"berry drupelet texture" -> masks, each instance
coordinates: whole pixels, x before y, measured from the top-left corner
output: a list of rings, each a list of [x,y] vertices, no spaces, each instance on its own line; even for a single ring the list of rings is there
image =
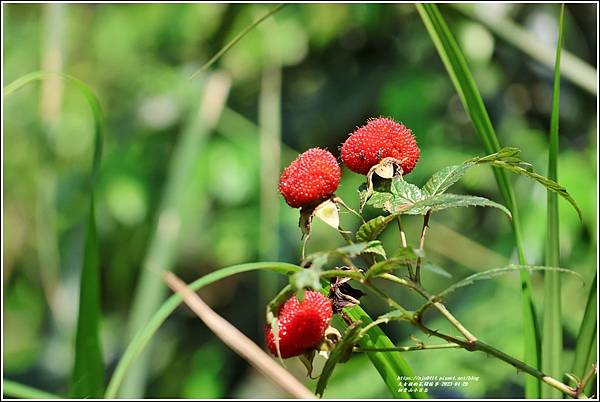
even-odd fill
[[[289,205],[294,208],[314,205],[321,201],[330,197],[336,190],[339,184],[341,177],[341,169],[334,155],[326,150],[318,148],[311,148],[300,155],[281,173],[279,184],[279,190]]]
[[[305,291],[303,300],[301,303],[295,295],[286,301],[281,307],[278,314],[279,336],[279,346],[282,358],[286,358],[296,356],[301,354],[306,350],[315,347],[322,341],[325,331],[328,327],[332,316],[332,307],[331,302],[327,297],[320,293],[315,291]],[[277,351],[273,332],[268,324],[266,327],[266,335],[267,347],[272,354],[277,355]]]
[[[360,174],[367,174],[371,168],[379,163],[383,158],[392,157],[399,161],[404,174],[410,173],[414,168],[419,158],[420,152],[411,130],[405,126],[389,118],[380,117],[368,120],[367,124],[357,129],[346,139],[341,148],[341,158],[344,164],[351,170]]]

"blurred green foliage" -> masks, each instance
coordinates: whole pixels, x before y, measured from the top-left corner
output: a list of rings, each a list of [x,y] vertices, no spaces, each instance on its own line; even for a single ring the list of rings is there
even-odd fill
[[[348,134],[370,116],[387,115],[403,122],[414,131],[423,154],[417,168],[407,179],[420,185],[437,169],[484,153],[413,5],[406,4],[291,4],[259,26],[212,67],[232,75],[232,89],[219,122],[204,144],[192,173],[192,202],[183,223],[175,271],[188,281],[225,265],[257,260],[259,252],[260,198],[258,104],[263,69],[279,64],[282,69],[282,168],[309,146],[328,147],[333,153]],[[188,77],[250,22],[269,10],[265,4],[8,4],[4,6],[4,85],[28,72],[54,66],[86,82],[97,92],[106,116],[106,138],[97,198],[97,220],[101,250],[102,294],[102,335],[104,358],[110,374],[124,347],[123,331],[161,198],[172,152],[190,116],[197,112],[198,87]],[[93,123],[79,95],[72,88],[28,86],[3,102],[4,365],[6,377],[52,392],[65,393],[73,360],[72,349],[86,205],[85,185],[92,151]],[[522,148],[524,158],[545,174],[552,88],[552,70],[530,59],[451,8],[440,7],[464,50],[503,144]],[[576,336],[597,259],[596,196],[596,98],[565,80],[561,90],[559,177],[583,210],[583,225],[568,204],[560,200],[561,263],[589,279],[585,288],[568,276],[563,279],[564,371],[570,370]],[[161,329],[151,357],[146,396],[199,398],[277,396],[278,391],[221,343],[194,317],[182,308]],[[453,274],[452,280],[425,271],[424,285],[436,291],[474,271],[491,268],[491,259],[463,257],[477,252],[463,238],[480,243],[482,250],[506,261],[514,258],[512,233],[504,215],[495,211],[471,208],[442,212],[432,219],[431,232],[445,231],[427,251],[432,260]],[[517,275],[470,287],[448,299],[451,310],[482,339],[517,357],[523,353]],[[476,375],[482,379],[466,388],[430,390],[435,397],[521,397],[523,378],[510,367],[483,355],[456,350],[432,350],[404,354],[416,373],[423,375]],[[200,292],[209,304],[257,342],[262,343],[263,319],[257,277],[250,274],[226,280]],[[529,263],[538,264],[543,260],[546,190],[528,179],[513,177],[523,220],[524,242]],[[363,355],[336,368],[325,397],[387,397],[386,387]],[[594,66],[596,58],[596,4],[568,4],[566,10],[565,48]],[[546,46],[555,45],[557,6],[544,4],[502,4],[497,12],[518,22]],[[300,247],[297,211],[287,207],[281,198],[272,213],[279,213],[279,260],[298,263]],[[456,191],[501,200],[489,168],[469,171]],[[343,241],[329,228],[316,221],[307,252],[338,246]],[[346,170],[338,193],[349,205],[357,206],[356,189],[362,178]],[[388,336],[402,344],[412,343],[408,326],[396,323],[384,327]],[[415,245],[421,222],[416,218],[405,221],[409,241]],[[386,309],[375,299],[366,296],[363,303],[373,315]],[[381,239],[392,248],[398,244],[396,228],[390,228]],[[542,307],[541,274],[532,275],[538,304]],[[341,215],[344,228],[359,224],[351,215]],[[397,292],[396,298],[409,306],[416,301],[409,295]],[[302,376],[302,369],[291,364],[293,371]]]

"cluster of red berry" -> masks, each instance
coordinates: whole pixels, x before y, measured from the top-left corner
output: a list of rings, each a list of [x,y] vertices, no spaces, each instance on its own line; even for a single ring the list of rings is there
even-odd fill
[[[389,118],[371,119],[363,126],[354,131],[341,146],[341,160],[352,171],[365,175],[384,160],[392,160],[402,174],[410,173],[418,161],[420,152],[411,130]],[[279,189],[288,204],[294,208],[310,208],[330,199],[338,187],[341,177],[341,169],[334,155],[325,149],[311,148],[297,157],[280,175]],[[313,291],[306,291],[302,303],[294,296],[289,299],[278,309],[278,335],[280,356],[284,358],[300,355],[306,350],[316,347],[322,340],[333,313],[331,301],[321,293]],[[272,354],[277,355],[275,337],[269,325],[266,329],[267,345]]]

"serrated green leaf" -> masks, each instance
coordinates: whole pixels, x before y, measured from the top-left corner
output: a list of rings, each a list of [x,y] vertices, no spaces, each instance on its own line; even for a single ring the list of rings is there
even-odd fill
[[[346,329],[342,338],[331,352],[323,369],[317,384],[315,393],[320,396],[322,396],[325,390],[328,381],[331,376],[336,365],[341,361],[348,357],[352,353],[352,349],[359,339],[360,331],[361,330],[360,321],[356,321]]]
[[[475,157],[464,163],[471,163],[478,164],[489,163],[497,161],[502,161],[506,162],[511,161],[519,161],[521,160],[519,156],[522,150],[514,147],[504,147],[498,151],[482,157]]]
[[[387,211],[392,212],[393,208],[391,208],[394,197],[391,193],[375,191],[373,191],[371,195],[367,201],[366,204],[371,206],[375,208],[382,209]]]
[[[578,216],[581,221],[583,220],[580,208],[579,207],[573,197],[568,193],[567,189],[555,181],[541,175],[521,166],[519,164],[509,163],[502,161],[496,161],[489,163],[493,166],[505,169],[517,174],[527,176],[535,180],[542,185],[548,190],[553,192],[560,196],[570,203],[576,211]]]
[[[570,203],[575,209],[580,220],[582,220],[581,211],[576,202],[564,187],[554,180],[534,172],[531,164],[522,160],[519,156],[521,151],[516,148],[508,147],[502,149],[498,152],[482,157],[475,157],[464,163],[480,164],[488,164],[492,166],[510,171],[514,173],[530,177],[551,191],[562,197]]]
[[[477,206],[482,207],[492,207],[500,209],[510,217],[512,216],[509,210],[502,205],[482,197],[466,195],[447,194],[440,194],[421,200],[402,212],[404,213],[413,215],[418,214],[424,214],[428,211],[435,212],[443,210],[448,208]]]
[[[359,227],[356,233],[356,237],[357,241],[362,242],[366,242],[377,239],[390,222],[395,219],[396,215],[389,215],[387,216],[378,216],[368,221]]]
[[[463,177],[467,170],[475,164],[472,162],[465,162],[465,164],[449,166],[444,168],[433,174],[423,187],[422,191],[426,193],[430,196],[443,193],[450,187]]]
[[[366,248],[364,249],[363,253],[367,253],[380,255],[384,258],[386,258],[386,253],[382,243],[378,240],[374,240],[369,242]]]
[[[395,177],[392,181],[391,188],[391,192],[394,197],[393,201],[395,209],[399,209],[403,205],[411,205],[423,199],[425,196],[419,187],[411,183],[406,182],[402,177]]]

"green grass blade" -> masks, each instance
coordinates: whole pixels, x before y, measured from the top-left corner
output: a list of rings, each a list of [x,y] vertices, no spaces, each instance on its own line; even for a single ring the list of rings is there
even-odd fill
[[[75,361],[72,376],[70,393],[72,397],[93,398],[101,397],[104,389],[104,371],[99,336],[100,314],[100,284],[98,243],[96,233],[94,202],[92,198],[90,205],[85,245],[84,260],[80,283],[79,310],[75,343]]]
[[[480,94],[468,66],[464,56],[438,9],[436,4],[416,4],[417,9],[446,68],[464,107],[470,118],[476,131],[483,143],[486,151],[491,154],[499,151],[501,147]],[[535,309],[532,296],[532,288],[529,274],[525,271],[520,271],[521,276],[523,327],[525,340],[524,351],[524,361],[534,367],[539,368],[539,331]],[[513,189],[504,171],[494,168],[494,173],[499,189],[513,217],[511,221],[520,265],[526,265],[522,239],[520,218]],[[526,396],[530,398],[539,398],[540,382],[534,378],[527,378],[525,382]]]
[[[207,62],[191,76],[191,79],[195,79],[199,77],[202,73],[212,65],[221,57],[241,40],[245,36],[263,21],[280,10],[288,4],[284,3],[278,5],[272,9],[264,15],[245,28],[220,50]]]
[[[326,388],[327,384],[333,373],[335,366],[352,353],[352,349],[356,343],[360,335],[361,326],[356,322],[348,327],[344,333],[340,341],[336,344],[334,349],[331,352],[323,368],[318,380],[316,387],[315,394],[322,397]]]
[[[61,399],[61,397],[50,393],[15,382],[3,378],[2,386],[3,390],[3,398],[8,397],[14,397],[24,399]]]
[[[403,357],[399,353],[387,352],[367,352],[368,357],[388,387],[394,398],[402,398],[406,399],[410,398],[421,399],[428,398],[428,394],[419,392],[413,393],[400,392],[399,385],[398,376],[403,376],[412,377],[415,375],[411,368]],[[392,348],[396,346],[393,343],[378,326],[374,326],[367,333],[357,344],[362,348],[368,349],[375,348]],[[354,320],[362,320],[364,327],[373,321],[360,307],[356,306],[347,310],[348,315]]]
[[[74,77],[65,74],[37,71],[24,75],[7,86],[2,90],[5,97],[26,85],[35,81],[58,76],[77,87],[86,100],[93,116],[94,126],[94,147],[89,186],[90,202],[89,210],[86,219],[86,235],[80,284],[80,291],[79,308],[75,341],[75,360],[72,373],[70,394],[74,397],[101,397],[104,387],[104,370],[99,336],[100,314],[100,285],[98,241],[96,235],[96,230],[94,204],[94,189],[101,161],[103,138],[103,116],[100,104],[94,93],[85,83]]]
[[[561,378],[562,334],[561,296],[560,273],[549,271],[544,275],[544,305],[541,360],[543,372],[556,378]],[[552,180],[557,181],[557,176],[559,141],[559,111],[560,89],[560,65],[563,36],[564,4],[560,10],[558,38],[554,71],[553,96],[549,143],[549,160],[548,177]],[[547,198],[547,223],[545,257],[545,266],[560,266],[558,198],[555,193],[548,191]],[[541,391],[542,398],[561,399],[561,391],[543,384]]]
[[[586,371],[591,367],[591,363],[595,362],[596,355],[597,317],[597,275],[595,275],[588,297],[585,311],[577,338],[575,354],[573,366],[571,372],[580,378],[582,378]]]

